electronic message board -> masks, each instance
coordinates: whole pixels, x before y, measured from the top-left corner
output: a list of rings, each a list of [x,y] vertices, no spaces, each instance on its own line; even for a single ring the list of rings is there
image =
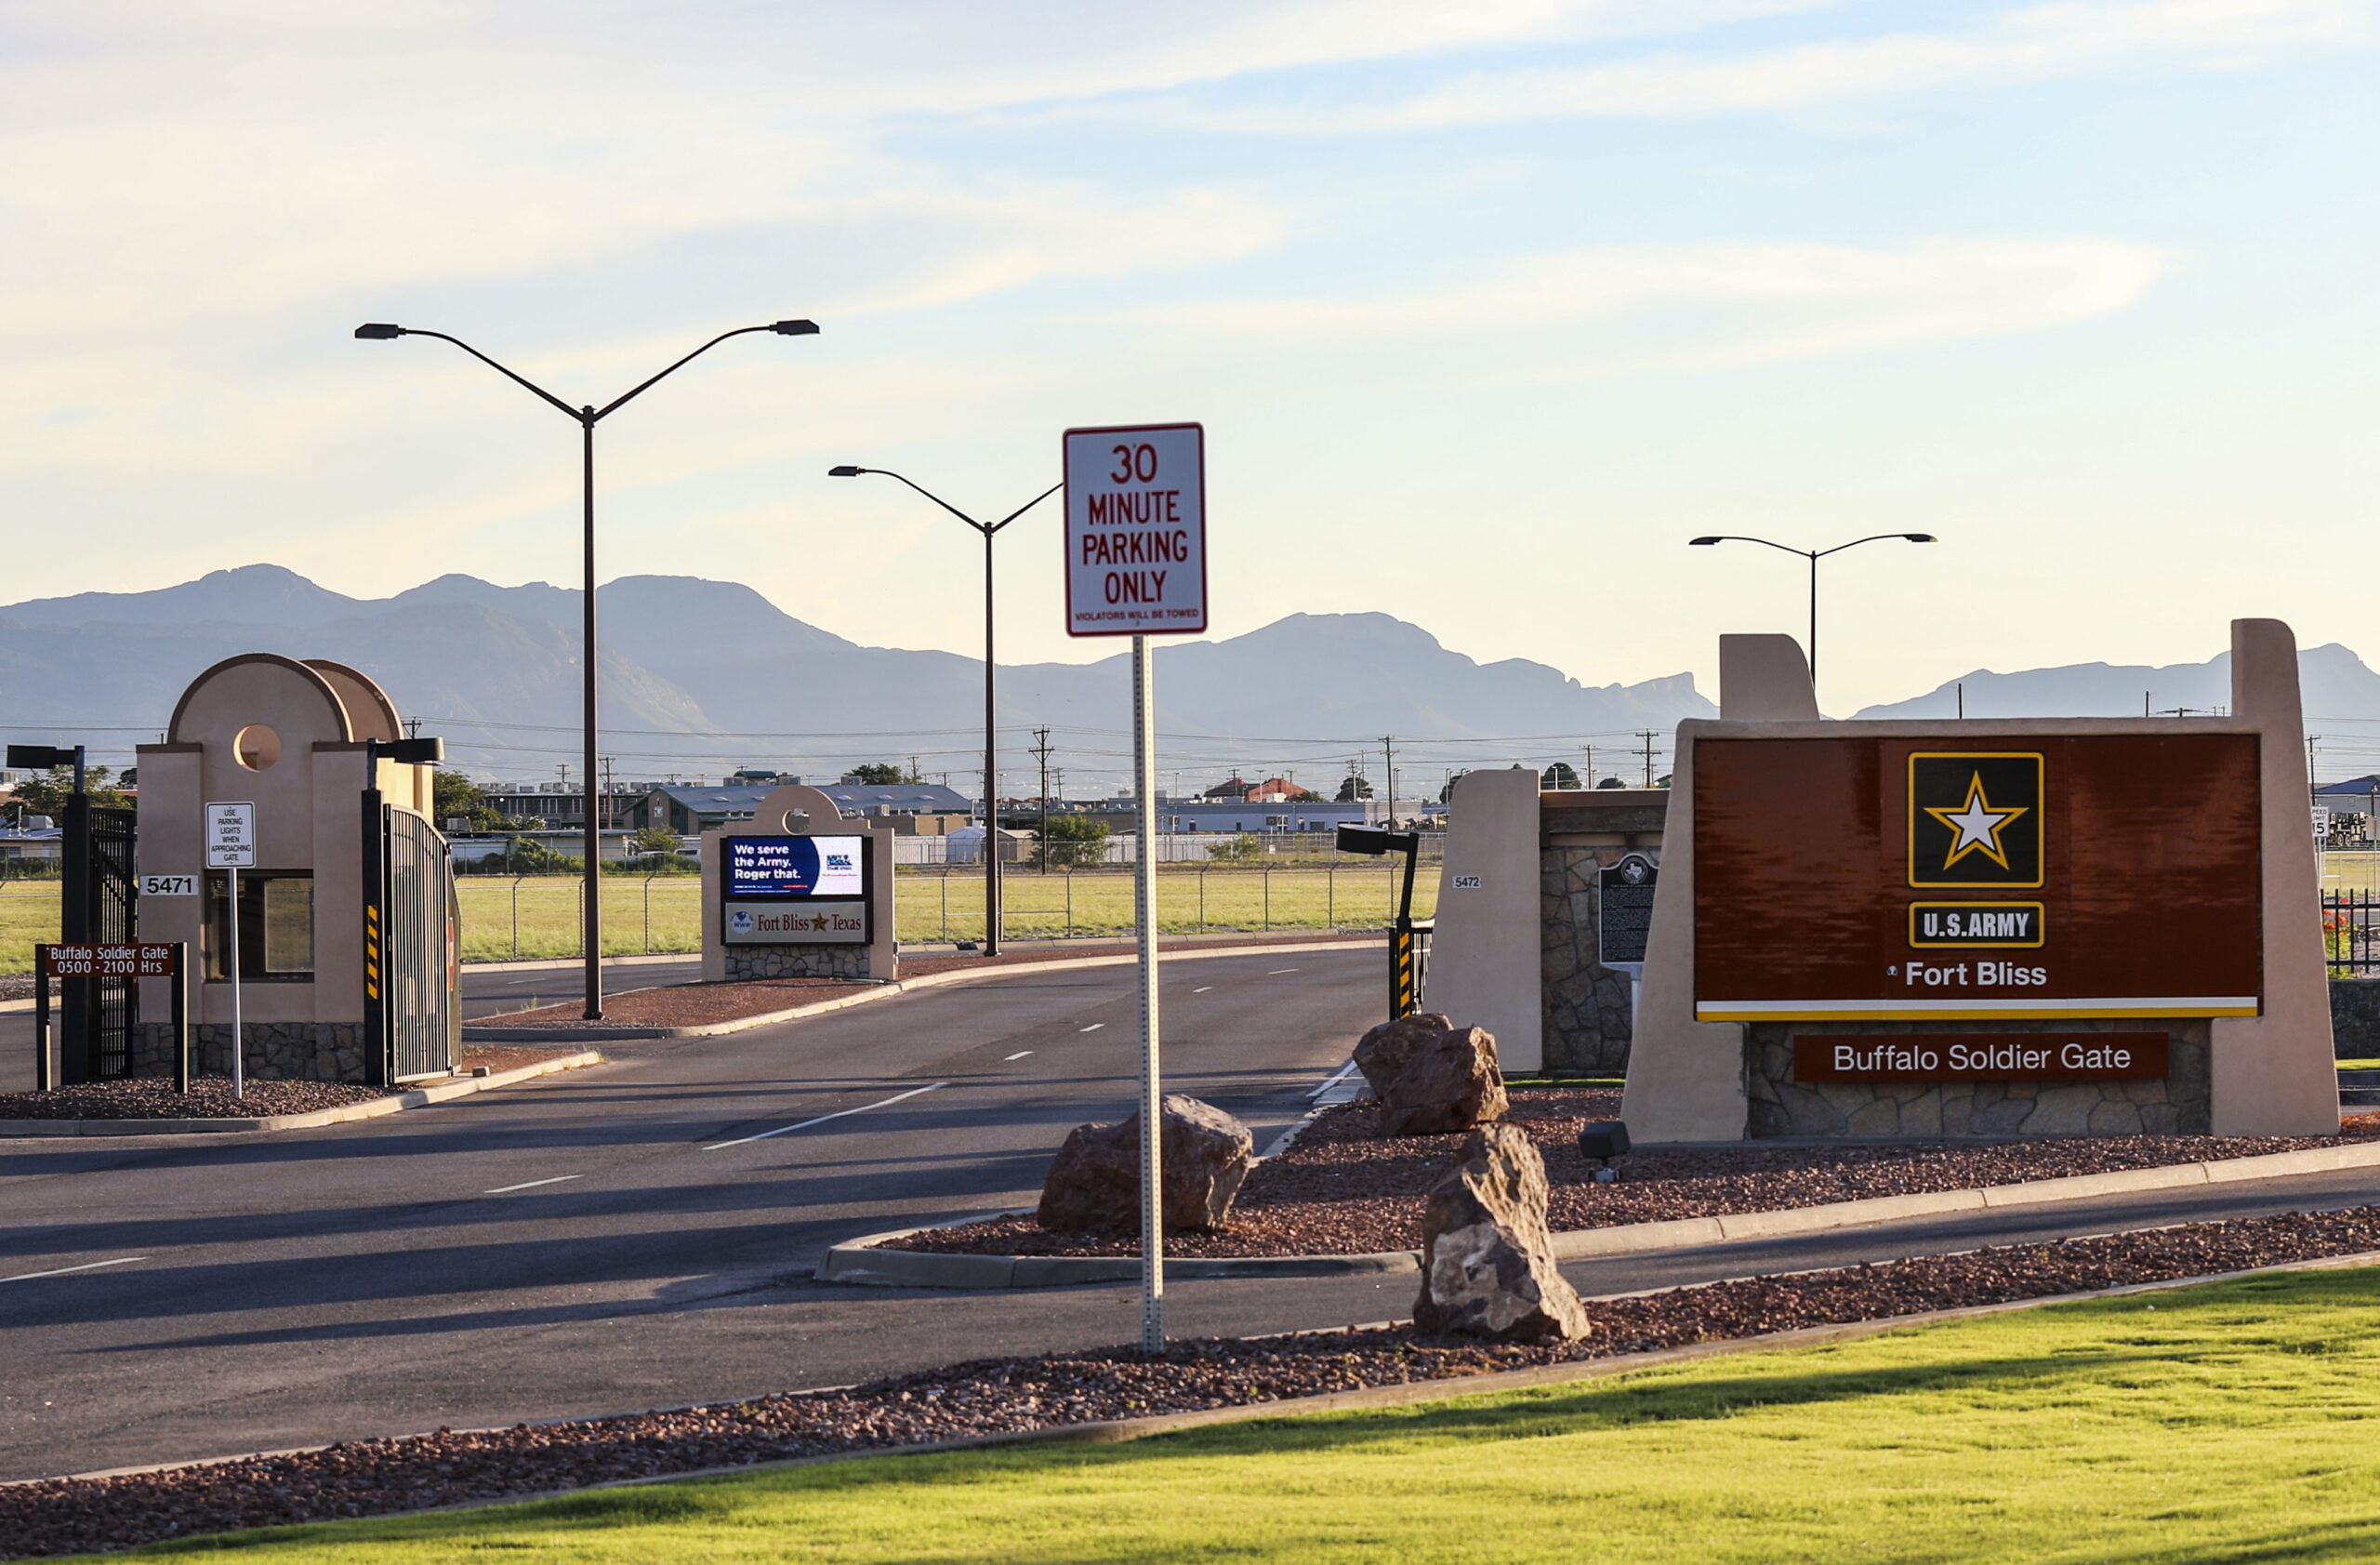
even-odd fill
[[[1699,739],[1694,748],[1695,1015],[1704,1021],[2193,1018],[2259,1015],[2263,976],[2258,737],[2253,734],[2039,734],[1989,736],[1954,733],[1930,737]]]
[[[807,899],[817,897],[858,897],[865,895],[866,840],[857,836],[724,838],[722,892],[729,901]]]
[[[873,885],[865,837],[823,835],[810,836],[729,837],[722,840],[721,935],[730,944],[869,944],[872,940]]]

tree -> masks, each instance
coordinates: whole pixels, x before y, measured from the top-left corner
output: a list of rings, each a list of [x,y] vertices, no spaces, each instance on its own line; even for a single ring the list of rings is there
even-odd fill
[[[1223,862],[1247,862],[1263,856],[1264,849],[1261,839],[1254,833],[1241,832],[1223,842],[1210,847],[1210,859]]]
[[[1449,803],[1456,787],[1468,772],[1456,772],[1450,776],[1443,787],[1438,801],[1443,803]]]
[[[918,777],[906,772],[897,764],[886,763],[872,763],[860,764],[848,773],[844,781],[869,786],[888,786],[919,781]]]
[[[449,819],[459,817],[470,820],[476,828],[483,817],[496,815],[482,788],[463,774],[441,769],[433,774],[433,813],[440,827]]]
[[[1051,816],[1041,849],[1044,863],[1067,866],[1103,863],[1111,829],[1106,818],[1080,814],[1066,813]]]
[[[679,834],[661,827],[647,826],[638,829],[631,837],[628,844],[637,855],[659,854],[676,854],[681,852],[681,840]]]
[[[1372,786],[1359,775],[1351,775],[1341,783],[1335,801],[1343,803],[1371,799],[1373,795]]]
[[[1604,778],[1597,786],[1598,789],[1623,789],[1627,786],[1621,779],[1615,776]]]
[[[1567,762],[1557,761],[1544,769],[1540,776],[1540,788],[1545,790],[1576,790],[1582,787],[1578,773]]]
[[[73,767],[68,765],[51,768],[46,777],[30,777],[14,785],[12,794],[27,815],[42,815],[62,824],[67,801],[73,790]],[[91,765],[86,769],[86,789],[94,808],[134,808],[135,798],[110,785],[111,768]]]

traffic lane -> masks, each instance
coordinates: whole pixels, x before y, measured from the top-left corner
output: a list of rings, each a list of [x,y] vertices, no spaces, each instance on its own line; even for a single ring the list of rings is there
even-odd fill
[[[365,1122],[272,1135],[18,1141],[0,1145],[0,1170],[15,1217],[29,1222],[121,1211],[148,1168],[186,1174],[170,1191],[171,1211],[187,1217],[337,1207],[444,1190],[456,1175],[504,1172],[505,1160],[572,1153],[600,1159],[682,1149],[689,1142],[723,1140],[863,1102],[884,1082],[983,1070],[1069,1092],[1090,1082],[1081,1117],[1129,1112],[1138,1068],[1132,968],[987,977],[726,1038],[614,1044],[615,1063]],[[1275,1076],[1332,1062],[1367,1022],[1361,964],[1331,954],[1317,971],[1267,973],[1279,958],[1210,958],[1168,967],[1170,1082],[1211,1093],[1271,1128],[1302,1112],[1299,1098],[1260,1102]],[[38,1197],[26,1187],[71,1175],[78,1188]]]
[[[565,967],[520,969],[464,967],[462,976],[464,1013],[467,1019],[584,1001],[584,965],[575,964]],[[700,978],[700,958],[691,956],[680,962],[606,966],[602,972],[606,995],[641,988],[695,982]]]
[[[231,1280],[269,1267],[273,1280],[259,1302],[330,1309],[364,1301],[395,1318],[403,1300],[430,1300],[459,1290],[591,1284],[675,1276],[721,1265],[782,1263],[789,1252],[810,1257],[853,1231],[1031,1200],[1052,1149],[1073,1125],[1132,1101],[1137,1082],[1125,1045],[1097,1043],[1069,1018],[1059,1040],[1034,1054],[1051,1065],[1004,1079],[947,1058],[932,1062],[947,1073],[878,1098],[823,1124],[779,1135],[794,1120],[712,1143],[676,1141],[645,1158],[602,1166],[545,1147],[524,1160],[517,1145],[435,1160],[436,1191],[415,1183],[412,1202],[316,1195],[309,1202],[193,1221],[178,1191],[147,1189],[152,1205],[11,1227],[0,1246],[30,1267],[80,1266],[137,1251],[152,1255],[143,1271],[170,1267],[160,1247],[186,1255],[192,1241],[237,1258],[86,1305],[75,1322],[214,1314]],[[1185,1067],[1173,1083],[1281,1123],[1295,1117],[1328,1068],[1329,1053],[1289,1069],[1235,1057],[1247,1031],[1228,1028],[1219,1041],[1191,1037],[1177,1053]],[[39,1321],[0,1297],[0,1324],[20,1328]],[[1273,1023],[1293,1008],[1276,996],[1263,1008]]]
[[[221,1244],[152,1253],[148,1280],[105,1272],[71,1278],[54,1298],[73,1301],[46,1321],[19,1320],[0,1339],[12,1364],[0,1382],[43,1386],[87,1434],[157,1413],[154,1386],[166,1382],[300,1401],[320,1377],[367,1374],[380,1362],[398,1382],[416,1373],[421,1336],[437,1335],[442,1377],[484,1381],[515,1404],[569,1408],[540,1385],[523,1386],[501,1339],[483,1368],[456,1359],[456,1333],[506,1337],[517,1322],[633,1307],[648,1321],[752,1283],[721,1272],[724,1259],[782,1270],[788,1248],[805,1260],[838,1232],[783,1221],[804,1201],[853,1210],[950,1199],[950,1170],[984,1160],[985,1148],[960,1149],[965,1115],[912,1126],[919,1145],[891,1147],[881,1138],[903,1128],[853,1115],[833,1133],[873,1145],[797,1147],[792,1135],[754,1143],[776,1167],[743,1171],[757,1191],[703,1189],[708,1222],[670,1208],[649,1187],[634,1191],[608,1227],[569,1206],[619,1197],[574,1184],[510,1198],[486,1244],[435,1244],[461,1224],[429,1225],[417,1239],[396,1234],[388,1211],[358,1214],[313,1254],[267,1255],[278,1243],[238,1246],[237,1264],[221,1269]],[[1037,1183],[1049,1148],[1088,1103],[1130,1103],[1137,1039],[1081,1018],[1127,997],[1090,995],[1094,1009],[1062,1019],[1020,1091],[1061,1099],[1028,1168],[992,1183]],[[1287,1004],[1279,972],[1236,973],[1224,959],[1197,963],[1225,1046],[1278,1051]],[[1199,1020],[1191,1007],[1176,1015],[1179,1057],[1197,1064]],[[536,1369],[564,1383],[584,1369],[563,1353]],[[1316,1049],[1311,1081],[1344,1048],[1344,1035]],[[357,1256],[339,1235],[377,1234],[377,1249]],[[90,1237],[144,1240],[167,1234],[116,1228]],[[205,1320],[181,1319],[190,1299],[216,1306]],[[915,1190],[887,1184],[887,1174],[926,1176]],[[1246,1081],[1250,1063],[1224,1057],[1223,1073]],[[994,1117],[1011,1127],[1029,1119],[1009,1106]],[[177,1210],[153,1215],[188,1232],[188,1217]],[[46,1439],[65,1435],[55,1411],[45,1418]],[[1052,999],[1079,1012],[1084,994],[1061,992]],[[1343,1032],[1365,1020],[1362,1011],[1341,1018]],[[858,1227],[890,1226],[870,1210]],[[688,1397],[711,1394],[707,1380],[687,1387]],[[887,1018],[838,1014],[879,1028]]]

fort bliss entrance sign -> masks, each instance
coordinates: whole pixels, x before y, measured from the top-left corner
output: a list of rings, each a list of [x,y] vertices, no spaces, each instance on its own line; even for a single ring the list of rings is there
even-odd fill
[[[1130,635],[1133,639],[1134,776],[1136,831],[1135,895],[1143,1049],[1141,1085],[1144,1348],[1154,1353],[1164,1348],[1160,1171],[1161,1106],[1156,892],[1156,786],[1153,668],[1148,635],[1201,632],[1207,628],[1203,429],[1197,423],[1068,430],[1064,436],[1067,632],[1077,636]]]

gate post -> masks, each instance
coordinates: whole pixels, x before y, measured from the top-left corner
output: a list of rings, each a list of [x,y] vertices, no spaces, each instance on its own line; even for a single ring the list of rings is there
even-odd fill
[[[78,746],[75,788],[69,797],[62,816],[60,941],[68,944],[90,941],[92,867],[89,800],[84,788]],[[92,1077],[92,1039],[97,998],[95,978],[67,978],[60,982],[58,1079],[63,1085],[87,1082]]]
[[[48,1092],[56,1085],[50,1067],[51,1019],[49,965],[49,947],[44,943],[34,947],[35,1002],[36,1091]]]
[[[361,869],[364,1012],[364,1067],[367,1085],[387,1085],[392,1075],[390,1055],[390,1037],[385,957],[388,863],[386,809],[377,786],[363,789],[361,812]]]

